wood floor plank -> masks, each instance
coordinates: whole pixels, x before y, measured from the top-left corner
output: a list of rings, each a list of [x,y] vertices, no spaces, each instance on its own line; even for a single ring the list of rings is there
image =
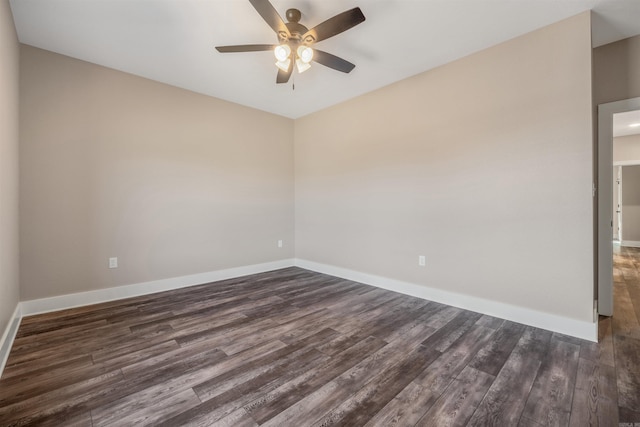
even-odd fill
[[[601,316],[599,320],[598,331],[598,342],[582,341],[580,353],[580,357],[589,360],[612,367],[615,366],[613,337],[611,318]]]
[[[427,325],[436,329],[440,329],[446,325],[463,311],[458,308],[450,306],[442,306],[440,310],[424,321]]]
[[[439,351],[443,352],[449,348],[449,346],[472,327],[479,319],[482,316],[478,313],[465,311],[461,312],[449,322],[440,328],[432,335],[423,341],[422,344],[428,347],[432,347]]]
[[[85,412],[71,418],[68,418],[64,420],[65,427],[93,427],[93,424],[91,418],[90,412]],[[60,420],[55,420],[50,424],[53,426],[59,426]]]
[[[360,311],[345,314],[339,318],[343,321],[332,327],[336,330],[344,334],[352,334],[361,331],[365,328],[370,328],[382,319],[389,315],[390,311],[394,309],[403,302],[400,297],[397,296],[386,303],[366,308]]]
[[[13,344],[12,351],[15,355],[27,352],[31,352],[40,347],[49,346],[53,343],[68,340],[70,336],[74,336],[83,331],[92,331],[101,326],[105,326],[108,322],[104,319],[100,319],[95,321],[62,327],[45,331],[35,334],[20,337],[15,339]]]
[[[519,421],[517,425],[519,427],[544,427],[548,425],[546,424],[542,424],[524,416],[522,416]]]
[[[416,316],[409,305],[401,301],[385,310],[372,310],[357,316],[357,320],[351,322],[352,316],[346,319],[336,318],[331,318],[326,325],[342,332],[347,335],[356,335],[360,337],[373,336],[387,340],[387,335],[394,332],[396,327],[399,328],[411,321]],[[280,338],[285,342],[295,340],[297,336],[304,334],[305,329],[301,328],[293,334],[288,334]],[[363,323],[362,319],[368,319]],[[423,301],[420,306],[424,305]]]
[[[326,362],[308,370],[304,373],[285,383],[279,387],[244,406],[247,413],[251,415],[253,419],[261,424],[296,403],[305,396],[310,394],[349,369],[362,360],[362,355],[374,353],[386,345],[387,343],[375,337],[368,337],[356,343],[351,347],[337,354]]]
[[[640,412],[640,340],[621,335],[615,337],[617,382],[618,396],[618,406],[630,410]]]
[[[160,426],[187,425],[198,425],[207,426],[226,418],[241,409],[247,402],[276,388],[289,379],[298,375],[312,365],[322,363],[327,357],[313,348],[308,347],[291,354],[287,360],[280,360],[256,370],[252,373],[239,375],[230,380],[237,382],[234,387],[225,387],[223,383],[213,393],[207,394],[197,391],[203,402],[199,405],[174,417],[164,421]]]
[[[360,311],[366,307],[376,307],[384,304],[392,300],[399,298],[399,294],[379,288],[366,287],[366,292],[358,294],[358,296],[353,298],[347,298],[332,302],[326,305],[327,308],[335,312],[346,314]]]
[[[405,354],[421,345],[409,337],[404,337],[391,343],[365,358],[359,363],[323,386],[262,424],[266,426],[297,425],[308,424],[311,420],[315,420],[350,396],[356,393],[360,388],[374,377],[377,373],[398,363],[403,359]]]
[[[614,336],[623,335],[631,337],[636,339],[640,339],[640,322],[636,316],[636,312],[629,293],[626,282],[621,284],[614,284],[614,294],[615,316],[612,316],[612,325]]]
[[[202,354],[195,354],[192,361],[179,359],[173,360],[173,364],[165,365],[161,368],[152,369],[145,375],[140,373],[131,377],[121,384],[114,392],[100,400],[92,402],[93,414],[99,417],[111,413],[122,413],[130,410],[139,404],[146,405],[161,399],[173,390],[179,391],[189,388],[203,379],[199,375],[205,375],[208,370],[217,365],[219,370],[224,371],[219,365],[236,366],[263,357],[266,351],[268,355],[271,350],[264,347],[259,347],[236,357],[232,359],[223,360],[219,362],[206,356],[207,352],[214,354],[219,350],[212,349]],[[145,394],[149,394],[150,398],[145,400]],[[171,378],[176,375],[180,374],[179,378]],[[169,382],[167,378],[173,379]]]
[[[627,427],[628,424],[635,426],[635,425],[640,419],[640,411],[636,411],[622,407],[619,407],[619,423],[621,423],[623,427]]]
[[[468,426],[508,426],[517,425],[525,406],[526,400],[529,395],[543,358],[548,349],[551,337],[550,332],[530,327],[527,327],[516,346],[495,379],[479,406],[469,421]]]
[[[32,368],[39,366],[47,366],[56,361],[76,357],[82,354],[89,354],[93,352],[97,349],[112,346],[131,338],[131,334],[128,328],[124,327],[119,327],[115,328],[108,325],[102,327],[98,327],[93,330],[86,333],[79,333],[65,340],[58,341],[34,348],[30,351],[21,353],[11,354],[7,363],[7,367],[12,368],[21,365],[27,364]]]
[[[249,366],[245,365],[236,371],[229,372],[196,385],[192,388],[203,402],[214,398],[230,390],[238,391],[245,383],[249,383],[256,388],[264,384],[264,378],[268,378],[268,383],[276,378],[274,372],[280,376],[284,375],[284,371],[288,371],[288,373],[297,369],[310,368],[312,363],[321,363],[321,361],[326,360],[327,356],[318,351],[314,348],[310,348],[306,346],[284,355],[278,352],[278,357],[270,360],[264,358],[259,361],[262,363],[253,363]]]
[[[412,381],[401,391],[371,419],[366,424],[367,427],[391,427],[414,426],[434,404],[441,395]]]
[[[129,408],[128,413],[118,412],[112,412],[105,416],[92,416],[93,427],[101,427],[111,425],[119,425],[142,426],[153,425],[159,421],[198,405],[200,401],[192,389],[187,389],[174,394],[169,394],[165,397],[154,403],[150,404],[146,402],[137,402],[140,404],[135,409]]]
[[[196,318],[192,318],[187,322],[176,325],[173,321],[169,322],[174,332],[167,335],[167,338],[175,337],[176,341],[183,344],[189,341],[189,338],[194,337],[197,339],[203,337],[219,335],[229,331],[236,326],[245,325],[250,322],[250,319],[240,313],[231,313],[226,315],[216,316],[212,318],[199,316]],[[259,320],[253,318],[253,322],[258,322]]]
[[[80,368],[93,365],[91,355],[80,355],[56,362],[44,367],[34,367],[28,364],[25,364],[19,367],[14,366],[5,368],[0,383],[0,389],[7,390],[12,390],[13,386],[18,384],[42,381],[52,377],[60,376],[64,375],[68,372]]]
[[[444,306],[441,304],[430,302],[408,313],[409,320],[403,324],[394,325],[394,327],[388,327],[383,337],[378,332],[377,335],[390,342],[393,341],[406,333],[416,327],[421,327],[427,334],[423,337],[423,341],[434,333],[435,333],[436,329],[427,325],[425,322],[442,309]]]
[[[465,325],[469,322],[471,327],[468,331],[450,346],[450,350],[444,353],[432,363],[429,369],[424,371],[414,380],[419,384],[424,386],[437,393],[442,393],[474,357],[480,349],[486,345],[496,331],[490,328],[474,325],[477,320],[475,316],[465,320]]]
[[[495,377],[494,376],[468,366],[466,366],[453,382],[451,382],[440,398],[436,402],[416,424],[416,427],[421,426],[440,426],[465,425],[481,402],[492,383]]]
[[[494,329],[498,329],[506,322],[504,319],[496,318],[491,316],[485,315],[483,315],[477,322],[478,325],[488,327]]]
[[[524,325],[511,322],[504,322],[496,331],[492,336],[488,344],[479,351],[469,365],[495,377],[500,371],[516,345],[525,329]]]
[[[98,365],[113,368],[118,367],[118,368],[130,365],[140,361],[143,361],[155,356],[165,354],[168,352],[179,349],[180,347],[175,340],[171,340],[167,341],[162,341],[156,344],[150,345],[141,349],[122,354],[122,355],[109,358],[103,360]]]
[[[368,421],[414,379],[420,373],[430,365],[440,354],[437,350],[419,346],[407,354],[400,362],[385,369],[354,394],[312,424],[316,427],[334,425],[363,425]]]
[[[203,341],[210,341],[214,340],[227,341],[232,340],[234,336],[240,335],[249,331],[263,327],[267,327],[276,323],[272,319],[249,318],[245,317],[220,325],[212,326],[208,326],[195,332],[188,333],[187,331],[176,330],[177,335],[175,339],[181,346],[188,345],[193,345]]]
[[[230,357],[227,356],[217,348],[208,345],[206,341],[194,346],[184,347],[120,368],[125,378],[152,376],[164,369],[170,369],[176,372],[186,372],[192,365],[199,366],[200,362],[212,367],[219,364],[217,372],[222,372],[263,357],[267,357],[272,353],[287,347],[282,343],[276,340],[262,344]],[[181,367],[175,367],[178,363]]]
[[[545,425],[568,425],[570,420],[571,404],[575,387],[580,347],[562,340],[552,338],[550,344],[548,353],[544,357],[528,398],[522,416]]]
[[[226,340],[219,343],[218,347],[230,355],[234,354],[261,342],[265,342],[271,340],[274,336],[286,343],[291,343],[304,337],[315,334],[321,329],[330,327],[328,323],[324,323],[320,326],[317,322],[321,319],[326,318],[328,313],[322,309],[318,311],[311,313],[281,324],[277,322],[272,322],[272,324],[258,330],[249,330],[242,334],[235,334],[232,336],[225,336]]]
[[[570,426],[576,427],[587,426],[618,425],[618,411],[616,401],[613,397],[617,396],[614,368],[604,364],[599,364],[586,359],[580,358],[578,364],[578,371],[571,411]]]
[[[208,425],[208,427],[256,427],[259,425],[246,412],[242,407],[233,412],[227,416],[219,420]]]
[[[627,283],[627,291],[634,310],[636,315],[636,319],[640,322],[640,280],[636,280],[632,283]]]
[[[417,324],[415,320],[420,317],[421,312],[429,303],[425,301],[421,301],[417,299],[413,299],[413,301],[400,304],[392,310],[386,315],[379,318],[367,328],[363,328],[364,333],[389,341],[393,341],[397,336],[403,334]],[[432,331],[427,336],[431,336],[434,330],[431,327]]]
[[[164,421],[161,425],[208,425],[232,414],[249,401],[276,388],[290,378],[299,375],[302,370],[310,369],[310,365],[320,364],[326,356],[312,347],[331,337],[330,330],[326,329],[298,344],[297,349],[281,349],[287,353],[278,352],[274,357],[258,358],[233,370],[228,370],[223,374],[199,384],[194,387],[203,402],[199,405],[172,418]]]
[[[222,301],[215,299],[212,300],[213,304],[208,305],[203,308],[190,307],[186,309],[177,310],[159,315],[155,315],[151,318],[141,319],[130,324],[130,330],[134,332],[152,327],[158,324],[168,324],[172,326],[180,324],[185,321],[195,317],[201,320],[204,318],[209,318],[213,319],[227,313],[229,309],[236,311],[239,305],[246,304],[255,304],[256,302],[247,298],[230,297],[232,298],[227,298]],[[266,304],[272,303],[269,300]],[[181,311],[178,313],[175,311]]]
[[[225,362],[226,355],[216,349],[211,350],[183,359],[176,359],[155,369],[145,369],[130,377],[125,377],[108,390],[84,404],[83,408],[91,410],[93,416],[101,417],[104,413],[108,413],[110,408],[118,407],[123,401],[134,402],[124,407],[126,411],[118,411],[117,414],[132,410],[137,405],[152,405],[156,400],[150,399],[146,401],[134,399],[144,392],[152,393],[159,388],[163,391],[163,396],[174,391],[182,391],[189,387],[180,388],[179,378],[168,384],[170,378],[179,375],[183,378],[201,372],[210,366]],[[151,394],[155,398],[162,399],[162,396]]]
[[[117,368],[103,365],[98,365],[90,364],[72,370],[66,369],[63,376],[43,376],[36,381],[32,380],[14,384],[12,387],[4,387],[0,388],[0,406],[4,407],[57,390],[63,387],[70,386],[82,381],[86,381],[99,376],[117,370]]]
[[[97,321],[105,320],[109,315],[137,312],[135,305],[124,305],[110,304],[105,308],[97,308],[89,309],[79,308],[67,310],[61,313],[30,316],[22,320],[16,338],[39,335],[43,333],[55,331],[59,329],[63,329],[72,325],[80,325]]]
[[[6,422],[16,422],[21,425],[34,424],[49,422],[53,419],[64,420],[82,413],[86,412],[87,408],[82,405],[92,400],[98,395],[109,392],[110,388],[122,380],[122,374],[118,369],[110,372],[57,389],[4,406],[0,407],[0,418]],[[68,398],[73,395],[73,399]]]

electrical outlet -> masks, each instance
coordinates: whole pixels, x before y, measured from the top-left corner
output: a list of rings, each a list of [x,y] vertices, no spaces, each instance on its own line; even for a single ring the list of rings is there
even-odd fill
[[[418,257],[418,265],[423,267],[426,266],[426,257],[422,255]]]
[[[277,243],[278,248],[282,248],[283,246],[283,240],[278,240]]]
[[[116,257],[110,257],[109,260],[109,269],[118,268],[118,258]]]

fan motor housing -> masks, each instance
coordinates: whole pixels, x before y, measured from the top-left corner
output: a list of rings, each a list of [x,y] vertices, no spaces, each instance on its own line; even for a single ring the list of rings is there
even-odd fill
[[[299,23],[302,15],[300,11],[294,8],[286,10],[286,17],[288,22],[285,24],[291,36],[290,36],[289,40],[296,41],[299,43],[301,42],[302,35],[308,32],[308,28],[303,25]],[[282,34],[278,37],[282,40]]]

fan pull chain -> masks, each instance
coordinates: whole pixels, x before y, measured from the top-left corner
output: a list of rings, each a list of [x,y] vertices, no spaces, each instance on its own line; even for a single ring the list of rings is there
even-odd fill
[[[293,74],[292,79],[292,91],[295,91],[295,74]]]

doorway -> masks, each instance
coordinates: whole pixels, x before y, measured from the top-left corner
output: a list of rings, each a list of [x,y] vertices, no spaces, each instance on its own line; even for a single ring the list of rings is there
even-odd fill
[[[613,316],[613,247],[612,243],[614,232],[614,200],[613,195],[614,191],[614,115],[621,113],[626,113],[640,109],[640,97],[598,105],[598,144],[597,183],[598,195],[596,244],[597,248],[597,284],[596,288],[597,312],[602,315]]]
[[[616,218],[618,223],[618,239],[620,246],[633,247],[640,247],[640,163],[636,165],[630,165],[618,166],[614,164],[614,171],[619,172],[619,177],[614,183],[614,209],[615,207],[617,198],[617,210],[614,211],[614,241],[616,232]],[[640,149],[640,134],[637,138],[633,138]],[[614,153],[616,141],[614,137]],[[616,191],[618,195],[616,198]]]

